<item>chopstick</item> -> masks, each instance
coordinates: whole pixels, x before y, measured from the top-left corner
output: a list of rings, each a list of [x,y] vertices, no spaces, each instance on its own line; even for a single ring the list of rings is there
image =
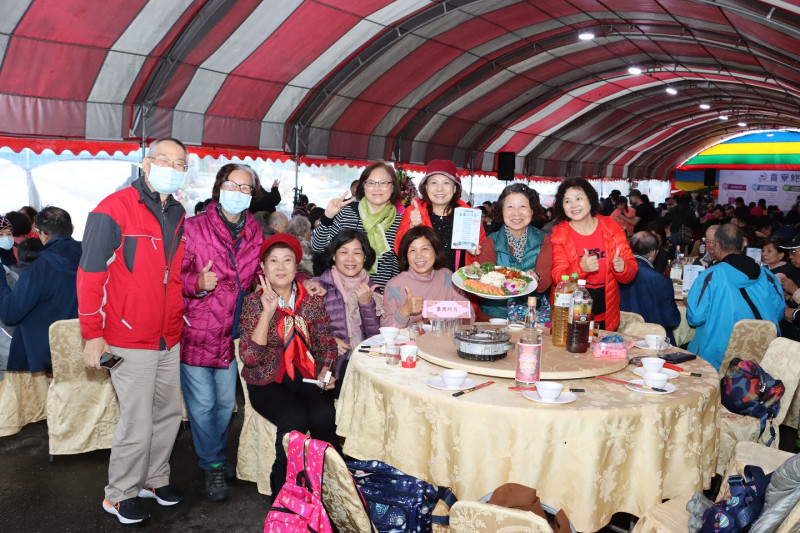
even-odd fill
[[[696,377],[702,377],[701,373],[683,371],[685,370],[681,367],[667,362],[665,362],[664,367],[673,370],[677,372],[681,375],[686,375]]]
[[[628,381],[620,380],[604,376],[595,376],[596,378],[610,381],[618,383],[632,386],[645,389],[652,390],[658,392],[667,392],[665,389],[654,387],[649,386],[642,384],[633,383]]]
[[[454,397],[458,397],[473,391],[487,387],[495,383],[494,381],[487,381],[473,387],[460,391],[456,392],[451,395]]]
[[[509,386],[507,390],[530,391],[535,391],[538,389],[534,386]],[[563,388],[562,391],[569,392],[585,392],[585,389],[581,388]]]
[[[381,355],[385,356],[386,354],[382,352],[373,351],[361,349],[360,348],[359,353],[363,353],[369,355]]]

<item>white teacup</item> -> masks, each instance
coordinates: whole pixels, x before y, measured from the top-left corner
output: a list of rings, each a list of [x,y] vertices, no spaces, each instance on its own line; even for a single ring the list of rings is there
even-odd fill
[[[395,327],[380,327],[379,330],[384,341],[388,343],[393,343],[399,333],[399,329]]]
[[[490,318],[489,322],[493,325],[505,326],[508,324],[508,320],[503,318]]]
[[[640,359],[646,374],[647,373],[657,373],[661,371],[664,365],[665,361],[658,357],[644,357]]]
[[[535,382],[537,392],[541,399],[547,401],[554,401],[559,397],[563,389],[563,385],[557,382],[543,381]]]
[[[400,345],[400,356],[402,361],[406,361],[409,357],[416,358],[418,349],[416,345],[409,344],[407,345]]]
[[[658,372],[647,372],[644,376],[644,382],[647,386],[659,388],[663,388],[667,384],[668,378],[666,374]]]
[[[659,335],[645,335],[644,338],[647,346],[652,349],[659,349],[665,343],[666,337]]]
[[[463,370],[451,369],[445,369],[440,372],[440,376],[443,381],[448,387],[453,388],[461,387],[465,383],[467,376],[467,372]]]

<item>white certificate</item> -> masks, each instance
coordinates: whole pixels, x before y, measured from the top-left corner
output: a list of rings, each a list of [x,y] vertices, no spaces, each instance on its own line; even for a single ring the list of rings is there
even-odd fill
[[[457,249],[470,250],[476,248],[479,243],[482,211],[478,209],[458,207],[454,211],[454,216],[451,246],[452,249]]]

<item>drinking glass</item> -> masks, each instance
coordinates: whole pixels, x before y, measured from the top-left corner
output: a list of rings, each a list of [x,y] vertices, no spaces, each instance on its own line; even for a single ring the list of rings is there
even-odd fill
[[[386,364],[391,365],[396,365],[400,363],[400,350],[399,346],[393,343],[385,343],[385,356]]]

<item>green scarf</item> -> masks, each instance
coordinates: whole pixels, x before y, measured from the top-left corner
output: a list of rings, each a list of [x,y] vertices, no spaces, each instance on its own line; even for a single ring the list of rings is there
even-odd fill
[[[394,222],[397,213],[395,206],[388,202],[379,212],[373,214],[370,208],[365,197],[360,200],[358,207],[359,215],[369,242],[376,254],[376,260],[369,272],[371,274],[376,272],[378,261],[382,254],[389,250],[389,246],[385,234]]]

